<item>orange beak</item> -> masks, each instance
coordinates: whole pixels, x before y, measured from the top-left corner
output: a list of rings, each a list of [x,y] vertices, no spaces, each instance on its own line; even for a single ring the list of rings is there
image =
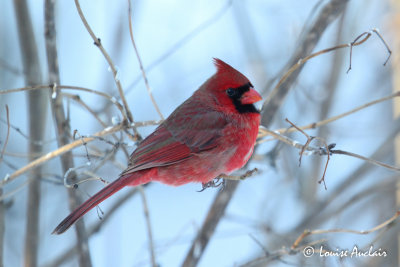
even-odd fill
[[[262,100],[262,98],[259,93],[255,90],[254,89],[250,89],[250,90],[244,93],[240,99],[241,103],[244,104],[252,104],[257,102],[261,100]]]

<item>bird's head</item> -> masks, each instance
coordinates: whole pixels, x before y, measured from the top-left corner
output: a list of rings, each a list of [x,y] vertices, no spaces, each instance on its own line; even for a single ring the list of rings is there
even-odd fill
[[[214,58],[214,63],[218,71],[209,79],[205,88],[211,92],[218,100],[219,104],[227,108],[240,113],[254,112],[259,113],[253,104],[263,99],[258,92],[253,87],[250,81],[241,73],[220,59]]]

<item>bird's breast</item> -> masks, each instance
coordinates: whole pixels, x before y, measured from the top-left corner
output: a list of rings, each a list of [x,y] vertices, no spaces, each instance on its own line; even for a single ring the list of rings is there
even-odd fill
[[[253,114],[256,116],[243,116],[238,118],[227,131],[226,135],[228,141],[231,145],[236,147],[236,151],[232,155],[230,159],[228,160],[226,168],[227,168],[226,172],[229,173],[241,168],[246,164],[252,155],[258,132],[259,124],[259,114]]]

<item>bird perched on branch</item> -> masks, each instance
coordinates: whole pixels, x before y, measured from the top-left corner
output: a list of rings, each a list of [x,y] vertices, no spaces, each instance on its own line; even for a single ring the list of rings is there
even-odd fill
[[[231,66],[219,59],[213,59],[218,72],[212,76],[168,117],[155,131],[142,141],[131,155],[127,169],[120,174],[119,178],[105,187],[79,206],[56,227],[52,234],[62,234],[80,218],[90,210],[115,193],[126,186],[136,186],[153,181],[157,181],[168,185],[177,186],[193,182],[207,183],[222,174],[227,175],[244,166],[252,155],[258,132],[260,117],[259,112],[253,104],[261,100],[261,96],[254,90],[253,86],[245,76]]]

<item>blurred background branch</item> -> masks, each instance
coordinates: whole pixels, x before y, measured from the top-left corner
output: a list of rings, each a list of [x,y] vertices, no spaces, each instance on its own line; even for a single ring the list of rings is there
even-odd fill
[[[64,112],[63,99],[60,90],[57,86],[60,82],[60,78],[58,62],[55,13],[55,0],[45,0],[45,30],[46,50],[48,71],[49,83],[54,85],[54,88],[50,89],[51,96],[50,98],[51,107],[54,120],[58,146],[61,147],[71,142],[71,129],[69,121]],[[80,220],[76,224],[75,228],[77,241],[77,250],[79,253],[79,265],[82,267],[88,267],[92,266],[87,235],[84,225],[84,221]],[[64,173],[74,167],[73,156],[70,150],[61,155],[61,159],[62,169]],[[83,201],[76,190],[67,188],[69,199],[69,204],[71,212]],[[76,174],[73,172],[69,177],[72,182],[76,182],[77,180]]]
[[[31,86],[42,84],[42,74],[38,54],[39,54],[30,14],[26,0],[14,0],[14,5],[17,21],[20,47],[21,51],[25,82],[26,85]],[[40,243],[39,234],[39,220],[40,204],[42,167],[34,168],[30,173],[29,182],[29,189],[27,203],[27,210],[25,234],[24,266],[38,266],[38,244]],[[27,95],[28,99],[29,133],[30,140],[29,145],[29,161],[35,160],[43,151],[43,147],[41,143],[45,138],[45,134],[47,113],[47,102],[48,96],[46,91],[29,91]],[[31,142],[34,140],[36,143]]]

